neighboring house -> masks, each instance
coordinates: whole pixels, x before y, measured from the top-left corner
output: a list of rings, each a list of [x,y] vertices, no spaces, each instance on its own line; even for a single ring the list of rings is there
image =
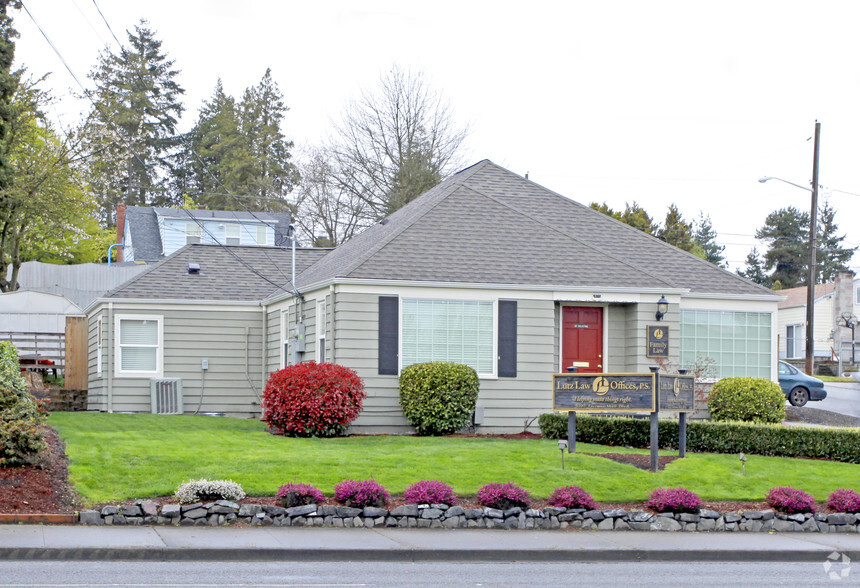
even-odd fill
[[[114,410],[151,411],[148,378],[178,376],[200,381],[200,355],[221,356],[233,365],[221,376],[239,378],[202,401],[203,411],[252,416],[264,375],[291,363],[310,360],[334,362],[355,369],[365,382],[367,397],[353,430],[372,432],[408,432],[410,428],[399,407],[398,376],[403,367],[416,362],[443,360],[469,364],[480,374],[480,391],[475,421],[483,432],[522,430],[527,420],[552,409],[552,374],[574,365],[582,372],[645,372],[658,361],[646,354],[647,326],[659,324],[668,336],[668,366],[713,364],[712,376],[756,376],[776,380],[776,309],[781,296],[598,212],[559,195],[485,160],[456,174],[379,223],[314,261],[317,250],[305,250],[294,288],[270,266],[270,277],[281,286],[248,290],[236,286],[242,301],[208,290],[204,300],[180,299],[179,293],[194,291],[194,277],[182,275],[201,247],[187,249],[98,302],[89,310],[91,334],[100,320],[130,333],[147,331],[146,343],[102,343],[101,354],[91,337],[91,398],[102,398],[110,385]],[[225,281],[242,268],[219,248],[201,248],[217,253]],[[148,357],[147,371],[113,361],[118,357]],[[186,394],[185,412],[194,412],[200,397]],[[659,322],[656,315],[658,300],[668,300],[668,311]],[[250,384],[242,386],[242,364],[248,356]],[[96,356],[104,363],[104,372],[95,377]],[[263,349],[251,341],[260,340],[259,329],[265,330]],[[206,377],[207,388],[217,380],[211,371]],[[244,398],[219,402],[221,395]],[[106,409],[104,401],[90,407]]]
[[[179,209],[159,207],[146,207],[119,205],[117,209],[117,243],[123,244],[118,251],[118,261],[130,261],[151,263],[163,259],[188,244],[212,244],[275,247],[288,246],[290,242],[287,233],[290,222],[290,213],[280,213],[221,211],[198,209]]]
[[[851,330],[839,324],[840,317],[846,313],[856,318],[860,312],[860,279],[855,279],[852,271],[837,272],[834,282],[816,285],[814,292],[814,356],[819,359],[835,359],[840,341],[851,342]],[[776,292],[786,298],[778,304],[777,326],[779,335],[779,358],[791,360],[803,360],[806,355],[806,329],[807,289],[806,286],[780,290]],[[857,327],[855,336],[860,336],[860,328]],[[845,355],[843,350],[843,359],[848,359]]]

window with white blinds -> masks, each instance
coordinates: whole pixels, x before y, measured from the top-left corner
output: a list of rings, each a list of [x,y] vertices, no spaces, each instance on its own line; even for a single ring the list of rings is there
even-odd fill
[[[186,244],[194,244],[201,243],[202,235],[202,229],[201,225],[196,222],[186,222]]]
[[[267,245],[268,241],[267,236],[267,226],[256,226],[256,237],[257,245],[263,246]]]
[[[117,335],[116,358],[116,375],[161,375],[162,367],[162,316],[126,316],[118,315],[115,322]]]
[[[436,361],[456,362],[470,366],[481,376],[495,376],[494,335],[494,301],[427,300],[403,299],[401,307],[401,346],[402,367],[417,363]]]
[[[225,224],[225,239],[226,237],[225,245],[241,245],[241,227],[236,224]]]

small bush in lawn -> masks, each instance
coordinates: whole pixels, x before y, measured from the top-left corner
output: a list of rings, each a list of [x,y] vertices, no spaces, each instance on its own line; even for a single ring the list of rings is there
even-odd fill
[[[716,421],[740,421],[762,423],[779,423],[785,419],[785,396],[778,384],[767,379],[742,377],[722,378],[715,384],[709,395],[708,404],[712,419]]]
[[[646,504],[647,507],[659,512],[684,513],[696,513],[702,505],[702,500],[694,493],[684,488],[657,488],[652,492],[650,497]]]
[[[841,488],[836,490],[829,495],[826,505],[831,510],[836,512],[853,513],[860,513],[860,493],[850,489]]]
[[[347,427],[360,413],[365,393],[362,381],[353,370],[339,365],[309,361],[284,368],[271,374],[263,395],[263,420],[271,426],[281,430],[284,435],[302,437],[332,437],[344,434]]]
[[[521,488],[511,483],[491,483],[483,486],[477,491],[477,498],[482,505],[492,508],[503,510],[515,507],[528,508],[530,498],[528,492]]]
[[[767,494],[766,501],[773,509],[786,514],[808,513],[816,513],[815,501],[812,496],[801,490],[790,487],[774,487]]]
[[[182,483],[175,492],[175,496],[178,501],[183,504],[188,504],[203,501],[225,500],[238,501],[245,497],[245,493],[239,484],[230,480],[212,480],[200,479]]]
[[[597,508],[597,504],[593,499],[589,493],[576,486],[567,486],[554,489],[553,493],[548,497],[548,504],[554,507],[580,509],[592,510]]]
[[[413,504],[427,503],[430,504],[445,504],[450,506],[455,504],[456,498],[452,487],[440,481],[430,480],[432,481],[420,481],[413,484],[404,491],[404,499]]]
[[[308,484],[293,483],[289,483],[279,487],[277,494],[283,507],[291,507],[322,503],[325,499],[322,492],[312,485]]]
[[[17,348],[9,341],[0,341],[0,467],[21,466],[34,463],[40,454],[46,447],[42,427],[47,417],[41,401],[35,399],[27,392],[25,379],[21,376]]]
[[[403,368],[399,380],[400,403],[404,414],[419,435],[445,435],[454,433],[466,425],[475,409],[479,388],[479,381],[475,370],[468,366],[449,362],[430,362],[414,364]]]
[[[385,487],[371,479],[361,481],[349,480],[345,480],[335,485],[334,490],[336,500],[350,507],[361,508],[368,506],[382,507],[386,503],[389,498],[389,494]]]

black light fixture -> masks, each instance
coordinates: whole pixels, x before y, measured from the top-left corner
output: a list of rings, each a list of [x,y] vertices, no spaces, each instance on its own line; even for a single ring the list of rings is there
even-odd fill
[[[658,301],[657,304],[656,320],[660,322],[668,311],[668,302],[662,294],[661,297]]]

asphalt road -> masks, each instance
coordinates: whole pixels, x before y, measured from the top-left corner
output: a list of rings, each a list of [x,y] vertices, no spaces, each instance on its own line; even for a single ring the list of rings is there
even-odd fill
[[[860,382],[854,383],[845,383],[825,382],[825,388],[827,391],[827,398],[821,401],[811,401],[807,403],[806,407],[814,409],[824,410],[828,411],[860,418]]]
[[[670,586],[674,587],[731,586],[759,587],[784,586],[854,586],[860,581],[860,563],[841,563],[824,568],[824,563],[697,563],[459,563],[333,562],[325,564],[291,562],[105,562],[17,562],[0,562],[0,587],[95,587],[118,586],[152,587],[157,586],[191,587],[216,586],[258,587],[327,586],[332,587],[385,586],[450,587],[569,586]]]

